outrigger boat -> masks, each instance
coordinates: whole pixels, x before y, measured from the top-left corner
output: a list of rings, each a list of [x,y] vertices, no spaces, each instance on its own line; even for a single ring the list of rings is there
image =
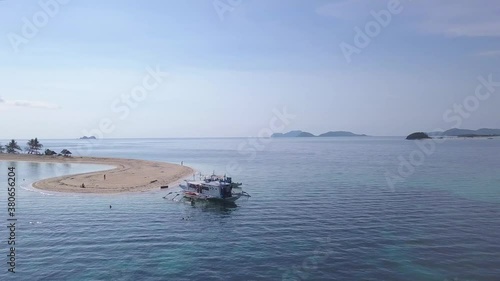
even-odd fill
[[[180,184],[180,187],[183,189],[184,197],[188,199],[196,200],[200,200],[224,202],[234,202],[243,196],[251,197],[250,195],[243,191],[237,193],[234,189],[241,187],[242,183],[233,182],[231,177],[222,177],[214,175],[199,181],[190,181],[186,180],[185,183]]]

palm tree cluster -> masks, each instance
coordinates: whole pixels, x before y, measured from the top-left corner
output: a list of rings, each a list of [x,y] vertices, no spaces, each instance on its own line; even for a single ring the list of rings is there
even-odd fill
[[[27,154],[34,154],[39,155],[43,154],[40,151],[44,146],[39,142],[37,138],[35,138],[28,141],[25,150]],[[0,144],[0,153],[6,152],[10,154],[15,154],[20,153],[21,149],[16,140],[12,139],[8,144],[4,146]],[[51,149],[46,149],[44,153],[45,155],[52,156],[56,155],[68,157],[72,154],[68,149],[63,149],[59,154]]]
[[[22,149],[21,148],[13,138],[5,147],[6,152],[11,154],[20,153],[18,152]],[[1,148],[2,146],[2,149],[0,149],[0,152],[2,152],[4,151],[3,146],[0,145]]]
[[[40,154],[40,149],[42,149],[43,145],[39,142],[37,138],[35,138],[28,141],[27,144],[26,150],[28,154]]]

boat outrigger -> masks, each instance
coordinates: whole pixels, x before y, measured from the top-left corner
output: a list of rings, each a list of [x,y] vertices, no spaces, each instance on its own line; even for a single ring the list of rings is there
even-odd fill
[[[190,181],[186,180],[185,183],[180,184],[180,187],[183,189],[184,197],[189,199],[196,200],[201,200],[225,202],[234,202],[243,196],[251,197],[250,195],[243,191],[238,192],[234,190],[241,187],[242,183],[233,182],[231,177],[222,177],[214,175],[199,181]]]

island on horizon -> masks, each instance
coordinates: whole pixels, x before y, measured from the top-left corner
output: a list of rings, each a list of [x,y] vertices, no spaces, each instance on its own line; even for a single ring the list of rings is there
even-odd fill
[[[356,134],[351,132],[345,131],[332,131],[325,133],[321,134],[317,136],[311,133],[299,130],[296,130],[285,133],[276,133],[271,136],[273,138],[291,138],[300,137],[298,138],[307,137],[365,137],[368,135],[362,134]]]
[[[417,140],[428,139],[432,139],[427,133],[421,132],[415,132],[417,133],[413,133],[406,137],[406,140]]]
[[[468,138],[481,137],[496,137],[500,136],[500,129],[496,129],[482,128],[477,130],[452,128],[454,129],[452,129],[442,132],[432,132],[428,133],[429,136],[436,137],[464,137]]]
[[[483,138],[500,137],[500,129],[490,129],[484,128],[476,130],[454,128],[443,132],[439,131],[426,133],[422,132],[416,132],[409,135],[406,139],[409,140],[432,139],[433,138],[442,138],[446,137],[451,138]]]

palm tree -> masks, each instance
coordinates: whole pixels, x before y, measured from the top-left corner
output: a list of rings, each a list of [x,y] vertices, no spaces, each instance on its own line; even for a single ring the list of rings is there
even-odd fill
[[[28,147],[26,149],[28,152],[28,154],[40,154],[39,151],[43,146],[38,140],[37,138],[33,139],[32,139],[27,142]]]
[[[39,149],[40,151],[43,147],[43,145],[39,142],[37,138],[35,138],[34,141],[34,149],[36,154],[40,154]]]
[[[24,149],[26,150],[28,154],[32,154],[33,152],[34,143],[34,139],[32,139],[27,142],[27,147]]]
[[[17,151],[22,149],[20,147],[17,143],[13,138],[6,147],[7,153],[9,153],[14,154],[19,152]]]

